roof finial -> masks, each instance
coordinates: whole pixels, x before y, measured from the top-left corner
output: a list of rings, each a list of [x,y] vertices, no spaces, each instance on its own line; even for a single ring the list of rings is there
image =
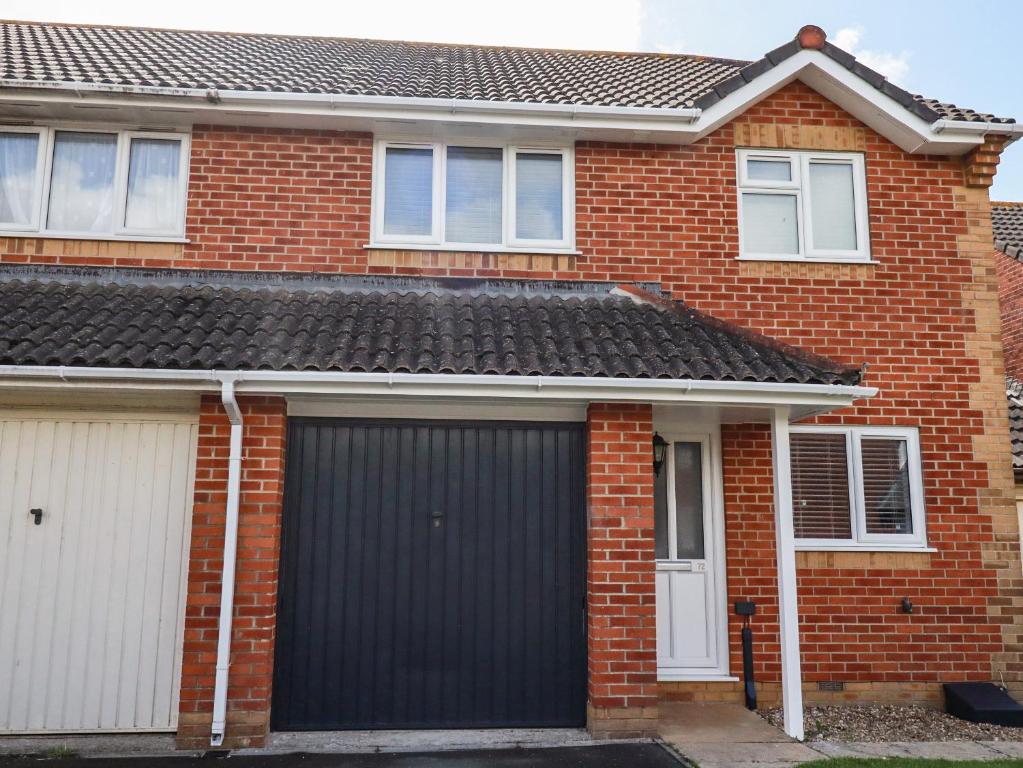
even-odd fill
[[[806,49],[814,49],[819,50],[823,48],[826,41],[826,34],[822,28],[814,25],[805,25],[798,32],[796,38],[801,48]]]

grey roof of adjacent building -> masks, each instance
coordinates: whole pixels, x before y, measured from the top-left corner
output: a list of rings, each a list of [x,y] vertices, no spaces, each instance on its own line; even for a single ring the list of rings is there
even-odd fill
[[[1014,258],[1023,260],[1023,202],[993,202],[992,207],[992,224],[995,247],[999,250]]]
[[[1023,472],[1023,383],[1011,377],[1006,377],[1006,387],[1009,409],[1010,433],[1013,469],[1017,472]]]
[[[753,62],[693,55],[519,48],[358,39],[58,24],[10,21],[0,23],[0,79],[20,84],[85,83],[118,86],[385,96],[598,106],[673,108],[706,108],[801,50],[795,39]],[[906,92],[831,43],[825,43],[822,52],[925,120],[1015,122],[1011,120]]]
[[[163,270],[13,266],[0,266],[0,364],[132,368],[317,371],[572,376],[834,384],[857,384],[861,372],[708,316],[660,295],[648,285],[619,287],[612,283],[371,277]]]

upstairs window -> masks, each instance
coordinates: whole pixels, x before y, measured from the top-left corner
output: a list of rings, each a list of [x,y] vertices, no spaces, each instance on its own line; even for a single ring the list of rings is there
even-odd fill
[[[184,231],[185,190],[187,170],[187,137],[180,134],[0,127],[0,230],[83,237],[183,237]]]
[[[866,202],[866,189],[863,156],[859,154],[818,152],[791,152],[748,149],[737,152],[739,200],[740,254],[742,258],[774,260],[866,261],[870,257]]]
[[[509,145],[433,144],[379,142],[375,157],[374,243],[397,244],[465,250],[563,250],[573,248],[573,152],[566,148],[529,148]]]
[[[790,435],[794,530],[797,543],[809,548],[854,546],[921,547],[925,543],[922,489],[918,434],[914,429],[861,427],[793,427]]]

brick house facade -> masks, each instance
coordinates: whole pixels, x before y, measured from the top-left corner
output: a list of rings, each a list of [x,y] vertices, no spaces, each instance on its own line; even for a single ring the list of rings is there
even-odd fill
[[[451,249],[373,245],[374,142],[380,134],[357,128],[244,126],[223,117],[190,125],[184,239],[55,238],[22,232],[0,237],[0,261],[7,269],[67,269],[75,268],[295,273],[393,279],[409,278],[659,284],[664,296],[739,331],[767,336],[772,349],[865,372],[854,384],[879,390],[873,397],[784,406],[795,424],[911,428],[918,431],[926,522],[926,546],[792,547],[798,627],[779,616],[781,534],[775,526],[779,466],[772,445],[772,418],[781,400],[703,402],[694,423],[714,419],[706,433],[720,471],[724,581],[716,594],[725,637],[719,675],[660,675],[654,476],[649,470],[654,432],[688,434],[687,407],[667,400],[623,401],[609,392],[588,395],[585,403],[587,536],[586,693],[588,726],[601,736],[650,733],[656,726],[658,700],[742,700],[740,618],[729,614],[734,601],[755,600],[755,671],[762,704],[781,703],[786,680],[809,702],[939,701],[942,681],[999,679],[1023,693],[1019,620],[1020,550],[1005,418],[998,273],[991,259],[990,168],[1013,126],[967,145],[911,154],[823,94],[819,81],[798,74],[750,101],[696,140],[649,142],[624,129],[615,141],[582,133],[574,139],[574,247],[569,252]],[[278,581],[289,467],[288,425],[294,415],[320,414],[310,392],[271,388],[242,373],[236,383],[242,425],[233,619],[223,744],[263,745],[270,729],[281,591]],[[866,261],[746,260],[740,254],[737,148],[850,153],[863,157],[870,247]],[[180,669],[178,744],[192,749],[208,745],[215,707],[225,542],[229,538],[230,422],[216,390],[196,385],[197,438]],[[782,634],[798,639],[797,672],[783,668]],[[824,56],[822,47],[798,41],[795,56]],[[1014,289],[1002,279],[1003,312]],[[910,110],[895,96],[886,110]],[[910,615],[900,609],[905,597],[916,607]]]

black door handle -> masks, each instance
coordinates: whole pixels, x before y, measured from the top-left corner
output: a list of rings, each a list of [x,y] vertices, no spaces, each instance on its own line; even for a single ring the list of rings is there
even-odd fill
[[[29,514],[33,516],[35,525],[41,525],[41,521],[43,513],[43,510],[40,508],[34,508],[29,510]]]

